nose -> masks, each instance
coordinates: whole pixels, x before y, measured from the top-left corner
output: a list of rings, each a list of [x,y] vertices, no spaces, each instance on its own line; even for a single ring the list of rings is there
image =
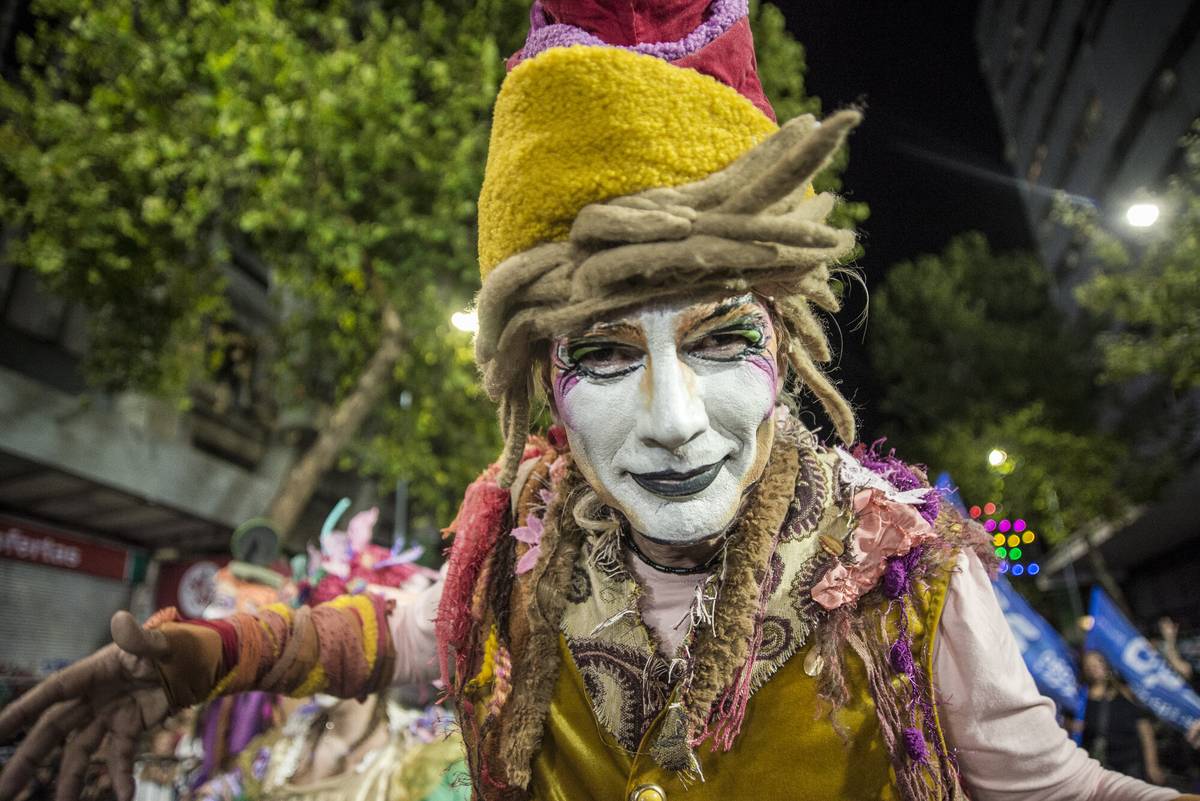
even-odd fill
[[[650,370],[646,371],[642,388],[645,398],[637,423],[637,434],[644,445],[674,452],[704,433],[709,426],[708,415],[702,398],[697,390],[692,372],[673,351],[651,360]]]

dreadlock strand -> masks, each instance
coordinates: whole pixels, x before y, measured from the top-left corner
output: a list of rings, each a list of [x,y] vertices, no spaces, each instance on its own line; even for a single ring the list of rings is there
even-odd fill
[[[498,480],[499,486],[508,488],[512,485],[521,461],[529,431],[530,403],[528,381],[515,383],[510,386],[500,410],[502,429],[505,445],[502,468]]]
[[[856,433],[856,425],[853,412],[849,403],[828,378],[816,365],[804,348],[793,346],[789,353],[789,361],[796,374],[818,400],[835,427],[843,442],[849,444],[854,442]]]

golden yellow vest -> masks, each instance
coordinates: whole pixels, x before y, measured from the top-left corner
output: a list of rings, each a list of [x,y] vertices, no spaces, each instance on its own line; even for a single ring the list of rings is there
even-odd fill
[[[562,663],[546,721],[541,747],[534,760],[530,790],[537,801],[622,800],[636,798],[636,789],[650,784],[662,789],[666,799],[754,799],[758,801],[851,801],[898,798],[888,755],[867,686],[864,664],[848,649],[844,656],[851,701],[837,713],[849,736],[844,743],[817,702],[817,679],[806,675],[803,666],[811,641],[797,653],[750,698],[743,729],[729,752],[714,753],[706,743],[697,750],[705,780],[685,786],[678,775],[662,770],[647,753],[661,722],[661,716],[647,729],[637,754],[626,753],[595,718],[581,676],[564,641],[560,637]],[[951,557],[914,598],[909,620],[914,656],[919,654],[932,687],[933,642],[950,578]],[[888,627],[893,629],[898,611],[892,610]],[[880,608],[862,614],[882,614]]]

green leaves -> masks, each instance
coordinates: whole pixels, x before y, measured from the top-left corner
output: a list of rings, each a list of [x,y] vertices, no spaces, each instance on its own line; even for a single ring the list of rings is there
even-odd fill
[[[1145,376],[1165,381],[1173,390],[1186,391],[1200,387],[1200,247],[1200,119],[1182,142],[1184,170],[1170,180],[1167,192],[1156,200],[1163,212],[1161,220],[1141,235],[1127,236],[1128,244],[1110,231],[1093,210],[1082,210],[1060,202],[1057,209],[1060,221],[1073,228],[1087,249],[1084,265],[1091,275],[1076,288],[1076,298],[1107,329],[1098,339],[1104,362],[1103,381],[1118,383]]]
[[[105,389],[133,388],[186,401],[191,386],[222,368],[220,325],[233,315],[222,275],[231,245],[269,268],[279,317],[275,329],[263,332],[260,352],[275,352],[275,405],[329,408],[343,398],[375,348],[383,297],[398,309],[413,352],[395,371],[393,396],[408,388],[419,400],[412,410],[382,413],[368,422],[362,443],[394,439],[403,456],[364,459],[361,443],[349,455],[389,486],[402,471],[414,479],[414,498],[443,519],[453,501],[436,495],[454,484],[454,498],[499,447],[490,404],[461,385],[474,383],[474,366],[461,347],[440,344],[450,314],[466,305],[478,285],[474,248],[474,201],[482,175],[492,102],[503,70],[500,58],[517,47],[526,3],[507,0],[406,4],[402,10],[382,2],[340,2],[317,9],[304,2],[219,3],[201,0],[133,4],[104,0],[43,0],[35,5],[36,35],[20,42],[21,80],[0,85],[0,184],[5,220],[19,233],[8,254],[20,267],[37,271],[52,291],[86,305],[90,313],[90,347],[85,368],[95,386]],[[427,493],[416,458],[435,455],[446,480]],[[443,442],[470,442],[451,450]]]
[[[1034,515],[1051,544],[1093,521],[1117,516],[1129,501],[1120,484],[1129,455],[1115,439],[1096,430],[1091,347],[1085,332],[1072,331],[1050,300],[1048,276],[1035,255],[1021,252],[994,253],[982,235],[968,232],[953,239],[941,254],[925,255],[893,267],[872,298],[870,349],[872,362],[886,391],[879,406],[887,417],[891,441],[905,457],[927,463],[934,472],[949,470],[968,503],[998,501],[1023,514]],[[989,467],[986,457],[991,448],[1005,449],[1013,463],[1011,472],[999,473]]]

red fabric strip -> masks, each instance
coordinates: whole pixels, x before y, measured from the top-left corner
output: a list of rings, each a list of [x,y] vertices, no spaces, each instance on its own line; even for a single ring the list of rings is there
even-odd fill
[[[185,621],[190,624],[206,627],[215,631],[220,635],[222,644],[222,676],[234,667],[238,661],[238,636],[235,628],[230,622],[221,620],[209,620],[200,619]]]

